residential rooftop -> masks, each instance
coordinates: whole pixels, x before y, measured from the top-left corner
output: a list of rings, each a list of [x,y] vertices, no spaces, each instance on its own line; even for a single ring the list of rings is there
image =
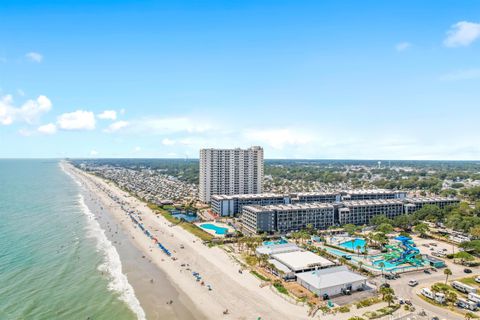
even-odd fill
[[[301,203],[287,204],[267,205],[263,206],[255,205],[244,206],[243,208],[254,212],[277,211],[301,210],[310,209],[315,209],[334,208],[334,205],[328,203],[313,202],[309,203]]]
[[[270,193],[262,193],[258,194],[246,194],[226,195],[212,195],[211,197],[212,201],[214,199],[219,201],[222,200],[246,199],[258,199],[279,197],[286,197],[288,196],[284,194]]]

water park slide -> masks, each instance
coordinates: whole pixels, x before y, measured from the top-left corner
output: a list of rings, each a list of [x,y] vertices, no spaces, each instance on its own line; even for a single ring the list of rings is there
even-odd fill
[[[401,242],[400,246],[403,250],[399,257],[394,253],[397,253],[399,248],[396,250],[390,247],[397,247],[395,246],[390,246],[388,247],[396,252],[389,255],[391,256],[397,256],[393,260],[387,260],[391,263],[397,265],[407,263],[418,266],[423,264],[421,261],[415,258],[419,253],[419,249],[413,246],[411,239],[407,237],[400,236],[395,239]]]

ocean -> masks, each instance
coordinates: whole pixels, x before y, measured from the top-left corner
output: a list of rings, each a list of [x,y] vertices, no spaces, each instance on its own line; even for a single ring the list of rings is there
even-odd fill
[[[114,319],[118,320],[145,319],[145,314],[126,277],[122,272],[119,254],[111,243],[87,206],[79,185],[61,169],[58,160],[0,160],[0,319],[50,319]]]

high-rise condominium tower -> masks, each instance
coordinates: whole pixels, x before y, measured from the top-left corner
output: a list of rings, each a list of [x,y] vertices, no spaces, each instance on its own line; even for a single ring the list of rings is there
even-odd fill
[[[199,193],[200,200],[209,204],[212,195],[254,194],[261,193],[263,189],[264,163],[263,152],[263,148],[256,146],[246,149],[200,149],[200,170]]]

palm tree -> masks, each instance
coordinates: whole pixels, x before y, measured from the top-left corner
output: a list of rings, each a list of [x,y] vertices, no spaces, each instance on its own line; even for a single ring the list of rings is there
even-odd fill
[[[358,245],[356,247],[357,252],[357,256],[361,255],[360,254],[360,251],[361,247],[362,246]]]
[[[385,296],[384,294],[383,301],[384,301],[388,303],[388,307],[390,307],[391,304],[394,300],[394,296],[391,294],[386,294]]]
[[[386,287],[384,286],[380,288],[380,292],[382,295],[382,299],[384,299],[386,295],[392,295],[393,297],[394,293],[394,292],[392,288],[390,287]]]
[[[363,262],[361,261],[359,261],[358,264],[359,270],[361,271],[363,266]]]
[[[379,267],[381,268],[382,274],[382,279],[384,275],[384,270],[385,264],[383,261],[379,263]]]
[[[451,274],[452,276],[452,272],[449,268],[445,268],[447,269],[444,269],[443,273],[445,273],[443,274],[447,276],[446,277],[445,284],[447,284],[448,278]]]

